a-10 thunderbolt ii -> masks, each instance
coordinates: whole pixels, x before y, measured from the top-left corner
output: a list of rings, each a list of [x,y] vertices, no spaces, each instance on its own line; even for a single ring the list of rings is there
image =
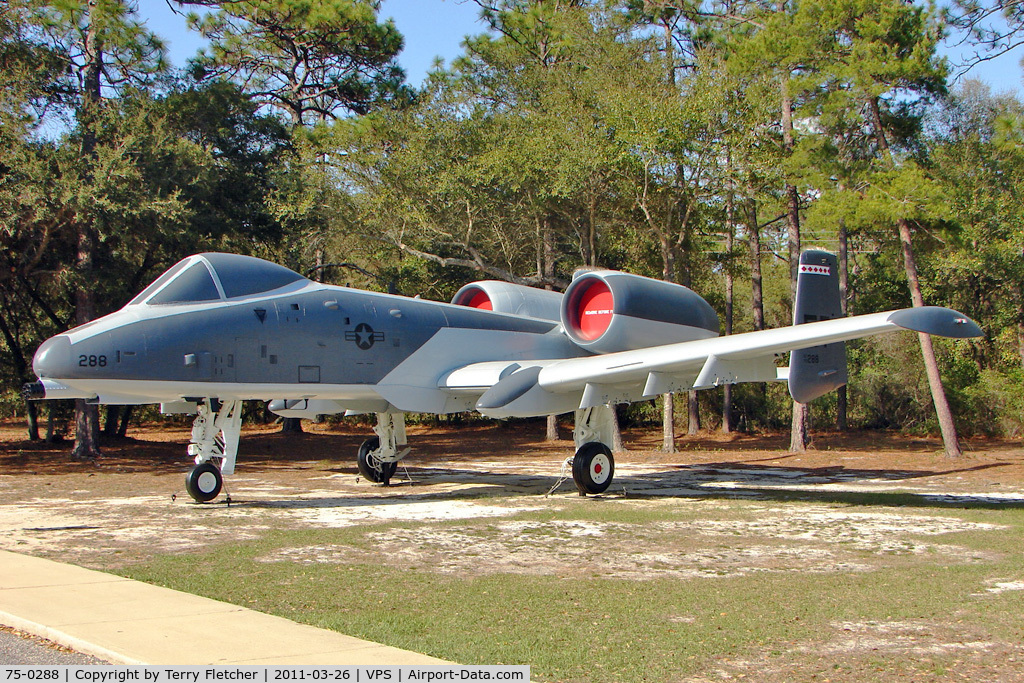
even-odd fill
[[[120,310],[44,341],[32,361],[39,380],[24,387],[30,399],[80,398],[95,404],[162,404],[162,411],[196,414],[188,452],[195,463],[186,476],[187,491],[199,503],[214,499],[235,468],[244,400],[270,401],[270,410],[286,417],[314,417],[321,414],[376,413],[375,435],[358,448],[357,465],[364,478],[386,484],[407,452],[404,413],[448,413],[474,410],[497,419],[575,412],[573,478],[581,494],[605,492],[613,479],[612,406],[675,392],[741,382],[787,381],[792,398],[805,403],[847,382],[845,341],[904,329],[955,338],[981,336],[981,329],[967,317],[949,309],[928,306],[842,318],[835,255],[810,250],[801,255],[794,326],[719,337],[718,315],[704,299],[686,287],[622,272],[603,270],[578,272],[563,294],[493,280],[471,283],[459,290],[450,304],[317,283],[279,265],[251,257],[221,253],[195,254],[174,265]],[[777,367],[776,356],[789,352],[789,368]]]

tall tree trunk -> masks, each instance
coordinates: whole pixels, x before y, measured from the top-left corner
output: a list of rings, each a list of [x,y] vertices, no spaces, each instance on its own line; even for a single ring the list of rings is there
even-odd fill
[[[675,407],[674,394],[670,393],[662,394],[663,404],[662,418],[663,420],[663,434],[662,451],[666,453],[672,453],[676,452],[675,441],[675,419],[674,415]]]
[[[752,184],[747,185],[748,198],[744,203],[746,208],[747,240],[749,251],[750,278],[751,290],[751,305],[754,331],[765,330],[765,323],[762,264],[761,255],[762,251],[756,199]],[[767,383],[759,383],[757,389],[763,404],[767,399]]]
[[[92,180],[92,168],[96,155],[99,108],[102,95],[101,84],[103,49],[96,28],[97,21],[96,14],[98,0],[88,0],[89,15],[84,44],[85,67],[80,120],[82,131],[81,153],[86,167],[84,182],[88,185]],[[95,279],[95,259],[99,241],[94,226],[78,220],[77,233],[76,272],[78,280],[75,297],[75,315],[77,324],[81,325],[89,322],[95,318],[95,299],[91,286]],[[87,405],[83,399],[76,399],[76,435],[71,457],[77,460],[99,457],[99,415],[97,405]]]
[[[47,404],[47,427],[45,441],[47,443],[52,443],[56,442],[57,438],[55,431],[55,426],[54,403],[50,400]]]
[[[763,281],[761,253],[760,227],[758,223],[756,202],[754,198],[753,189],[749,187],[750,197],[746,203],[747,209],[748,241],[750,256],[752,311],[754,330],[765,330],[765,321],[763,295]]]
[[[791,441],[789,449],[790,452],[805,452],[807,449],[807,444],[809,440],[807,412],[807,405],[794,401],[793,406],[791,426]]]
[[[7,325],[3,315],[0,315],[0,330],[10,352],[16,375],[22,382],[33,379],[24,350],[12,328]],[[30,441],[39,441],[38,416],[36,402],[25,400],[28,437]]]
[[[700,433],[701,427],[698,397],[698,391],[692,390],[687,392],[687,410],[688,414],[687,433],[690,437]],[[681,274],[682,284],[687,287],[692,287],[692,271],[690,259],[689,241],[690,227],[686,224],[684,239],[679,241],[683,246],[681,251],[682,263]]]
[[[1018,345],[1018,351],[1021,361],[1022,370],[1024,368],[1024,310],[1020,311],[1017,325]]]
[[[699,392],[691,389],[687,394],[688,419],[687,434],[694,437],[700,433],[701,427],[699,408]]]
[[[1020,283],[1012,284],[1012,289],[1015,303],[1017,320],[1016,324],[1017,330],[1017,352],[1021,364],[1021,368],[1024,369],[1024,286]]]
[[[75,422],[76,428],[75,444],[71,453],[71,458],[78,461],[92,460],[100,455],[98,434],[99,430],[99,421],[98,406],[86,404],[85,400],[76,398]]]
[[[675,435],[676,430],[675,413],[675,395],[670,392],[662,395],[663,403],[662,419],[663,427],[662,451],[666,453],[676,453]],[[666,72],[666,82],[674,92],[676,84],[675,63],[675,47],[671,20],[666,17],[663,30]],[[661,234],[661,247],[663,262],[663,279],[670,282],[676,282],[676,251],[668,238],[668,234]]]
[[[587,265],[591,267],[597,267],[598,262],[597,249],[596,218],[597,212],[597,203],[596,198],[592,197],[589,202],[588,213],[588,241],[589,261]]]
[[[788,180],[785,185],[785,193],[787,206],[788,250],[791,284],[791,294],[795,306],[795,301],[801,244],[798,188]],[[792,412],[790,452],[806,452],[808,441],[808,405],[793,401]],[[789,89],[789,79],[785,78],[782,85],[782,107],[781,118],[784,149],[788,155],[792,153],[795,142],[792,122],[793,104]]]
[[[675,440],[675,396],[670,393],[662,394],[663,403],[662,420],[663,437],[662,442],[662,451],[666,453],[676,453]],[[669,282],[676,282],[676,264],[675,253],[667,234],[661,233],[659,241],[663,265],[663,270],[662,279]]]
[[[548,415],[546,417],[545,440],[549,442],[559,441],[558,424],[558,415]]]
[[[94,255],[96,247],[93,232],[89,226],[79,225],[79,247],[77,257],[77,269],[80,279],[76,294],[76,322],[81,325],[95,319],[95,301],[90,285],[94,278]],[[75,442],[71,455],[72,459],[79,460],[93,459],[100,455],[99,442],[100,424],[98,406],[88,404],[82,399],[77,399],[75,403],[76,408],[75,421],[76,425]]]
[[[322,246],[317,246],[314,251],[314,272],[312,279],[316,282],[323,282],[323,273],[325,261],[325,254]]]
[[[663,424],[663,432],[662,451],[666,453],[672,453],[676,452],[675,439],[675,433],[676,429],[675,420],[675,396],[671,393],[662,394],[663,404],[662,418]]]
[[[36,402],[32,401],[26,401],[27,434],[30,441],[37,441],[40,439],[38,418],[38,406]]]
[[[943,387],[931,336],[923,333],[918,333],[923,358],[934,405],[944,444],[946,457],[955,459],[963,456],[953,416]],[[902,218],[897,221],[904,263],[913,304],[916,307],[925,306],[917,271],[916,261],[912,248],[912,230],[908,220]]]
[[[726,207],[726,252],[727,256],[725,266],[725,334],[730,335],[733,330],[734,304],[734,280],[733,271],[734,227],[735,221],[734,210],[735,192],[730,181]],[[734,430],[732,410],[732,384],[725,384],[723,388],[722,423],[722,432],[728,434]],[[727,155],[729,168],[731,168],[731,159]]]
[[[945,456],[953,459],[962,457],[962,452],[954,421],[943,385],[931,337],[926,334],[918,333],[924,363],[935,410],[944,444]],[[912,230],[909,220],[899,217],[897,224],[905,270],[913,305],[921,308],[924,304],[912,243]],[[871,97],[869,104],[875,130],[876,139],[880,152],[888,163],[893,164],[891,153],[882,124],[878,99]]]
[[[119,424],[120,412],[120,406],[114,405],[106,405],[106,415],[102,431],[103,437],[112,437],[116,436]]]
[[[116,436],[119,438],[126,438],[127,432],[133,411],[133,406],[127,405],[122,407],[120,422],[117,431]]]
[[[551,217],[546,215],[543,219],[537,219],[538,239],[538,273],[551,280],[555,273],[556,252]],[[545,441],[552,442],[559,440],[557,415],[548,415],[546,418]],[[554,288],[550,284],[545,286],[546,290],[550,291]]]
[[[838,232],[839,250],[838,259],[841,314],[845,317],[849,314],[848,305],[849,272],[848,251],[848,234],[844,219],[840,219]],[[845,384],[838,389],[837,396],[837,411],[836,426],[838,431],[845,432],[848,428],[848,395],[847,388]]]

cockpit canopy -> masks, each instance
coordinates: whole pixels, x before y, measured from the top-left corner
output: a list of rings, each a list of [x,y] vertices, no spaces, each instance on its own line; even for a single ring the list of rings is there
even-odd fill
[[[171,267],[128,304],[162,305],[211,302],[266,293],[306,279],[299,274],[282,266],[255,257],[224,253],[203,253],[186,258]]]

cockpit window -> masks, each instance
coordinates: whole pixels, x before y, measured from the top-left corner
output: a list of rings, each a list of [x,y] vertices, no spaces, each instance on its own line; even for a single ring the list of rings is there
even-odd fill
[[[129,305],[142,303],[155,292],[158,290],[169,280],[188,265],[189,260],[185,259],[177,263],[166,271],[134,298],[129,303]]]
[[[199,302],[219,300],[221,296],[206,264],[201,261],[198,261],[176,276],[171,282],[147,302],[151,304],[170,304]]]
[[[285,267],[253,257],[222,253],[208,253],[203,255],[217,274],[227,299],[271,291],[304,279],[301,275]]]
[[[209,302],[241,297],[273,291],[294,283],[306,280],[301,275],[282,266],[253,257],[222,253],[205,253],[186,258],[174,265],[132,300],[128,305],[144,303],[153,305]]]

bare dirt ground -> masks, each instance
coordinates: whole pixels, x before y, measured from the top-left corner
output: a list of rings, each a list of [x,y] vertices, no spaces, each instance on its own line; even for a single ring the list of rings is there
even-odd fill
[[[365,545],[328,543],[273,549],[260,561],[304,564],[385,562],[392,566],[429,567],[441,574],[468,576],[506,573],[566,578],[599,576],[643,581],[665,576],[682,580],[788,572],[812,574],[865,573],[890,564],[893,557],[922,557],[941,565],[995,562],[994,553],[957,543],[958,534],[996,532],[1002,525],[952,513],[950,506],[1024,508],[1024,448],[1015,440],[966,441],[964,459],[944,460],[940,441],[889,434],[817,435],[812,451],[799,455],[785,453],[785,436],[713,435],[679,440],[680,453],[660,454],[657,431],[626,435],[627,453],[616,456],[616,482],[604,498],[616,501],[616,513],[589,519],[537,520],[536,511],[564,510],[578,501],[571,478],[545,497],[566,473],[562,463],[573,453],[571,441],[543,442],[541,426],[530,424],[408,429],[413,451],[390,489],[359,479],[352,456],[369,429],[308,424],[306,435],[281,435],[268,426],[244,430],[236,475],[227,480],[225,494],[212,504],[194,505],[184,491],[188,427],[151,426],[132,430],[132,438],[108,443],[98,461],[83,464],[68,459],[69,446],[26,442],[21,424],[0,423],[0,547],[99,569],[118,569],[156,554],[193,550],[221,542],[257,539],[273,529],[337,529],[396,522],[387,532],[368,528]],[[835,622],[825,650],[794,642],[786,647],[795,662],[899,659],[957,661],[957,677],[978,675],[974,680],[1024,680],[1024,648],[1018,643],[928,620],[909,622]],[[759,657],[724,657],[700,681],[750,677],[757,680],[821,679],[795,664],[780,665],[768,649]],[[979,596],[1024,592],[1024,564],[1012,575],[993,575],[971,590]],[[923,506],[843,505],[848,496],[918,496]],[[833,680],[873,680],[860,674],[840,675]],[[682,625],[693,618],[684,612],[673,617]]]

